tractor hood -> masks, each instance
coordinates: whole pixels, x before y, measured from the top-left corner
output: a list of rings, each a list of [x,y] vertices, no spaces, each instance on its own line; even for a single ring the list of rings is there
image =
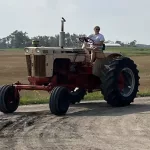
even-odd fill
[[[80,48],[67,48],[53,47],[27,47],[23,50],[25,51],[25,55],[31,55],[29,54],[40,55],[44,55],[58,53],[84,53],[84,50]]]

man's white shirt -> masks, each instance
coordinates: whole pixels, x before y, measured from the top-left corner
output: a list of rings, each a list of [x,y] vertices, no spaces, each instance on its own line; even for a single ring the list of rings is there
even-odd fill
[[[95,34],[97,35],[93,34],[89,35],[88,37],[94,41],[94,44],[97,44],[101,41],[105,41],[105,40],[104,36],[100,33],[99,34]],[[90,44],[91,49],[93,46],[93,44]],[[103,46],[96,46],[100,48]]]
[[[104,36],[100,33],[96,35],[94,34],[89,35],[88,37],[93,40],[95,44],[97,44],[101,41],[105,41],[105,40]]]

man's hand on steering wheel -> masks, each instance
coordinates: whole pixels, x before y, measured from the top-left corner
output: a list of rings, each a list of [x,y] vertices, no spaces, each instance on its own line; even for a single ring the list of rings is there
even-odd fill
[[[94,44],[94,41],[88,37],[81,37],[78,39],[82,42],[85,42],[89,44]]]

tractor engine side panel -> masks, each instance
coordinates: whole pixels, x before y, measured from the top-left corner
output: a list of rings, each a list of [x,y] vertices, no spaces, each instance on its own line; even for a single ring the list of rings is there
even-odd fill
[[[74,54],[62,53],[55,53],[51,55],[46,55],[46,64],[45,62],[46,70],[46,77],[51,77],[53,76],[54,68],[54,64],[55,60],[65,60],[69,60],[69,62],[81,62],[85,61],[85,55],[79,54],[81,55],[77,54],[79,55],[72,53]],[[62,61],[63,64],[64,61]]]
[[[46,67],[46,77],[52,77],[53,75],[53,66],[54,60],[53,55],[46,55],[46,65],[45,63]]]

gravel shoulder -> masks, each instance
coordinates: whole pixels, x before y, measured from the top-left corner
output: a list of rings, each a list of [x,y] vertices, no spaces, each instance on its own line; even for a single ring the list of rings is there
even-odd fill
[[[48,105],[40,105],[20,106],[17,111],[13,114],[5,115],[2,113],[0,113],[0,150],[34,150],[32,149],[41,150],[83,150],[146,150],[150,149],[150,107],[150,98],[137,98],[134,103],[127,107],[118,108],[114,108],[107,105],[106,101],[101,101],[83,102],[80,104],[75,105],[71,105],[68,112],[66,116],[62,116],[60,117],[50,114],[49,110]]]

